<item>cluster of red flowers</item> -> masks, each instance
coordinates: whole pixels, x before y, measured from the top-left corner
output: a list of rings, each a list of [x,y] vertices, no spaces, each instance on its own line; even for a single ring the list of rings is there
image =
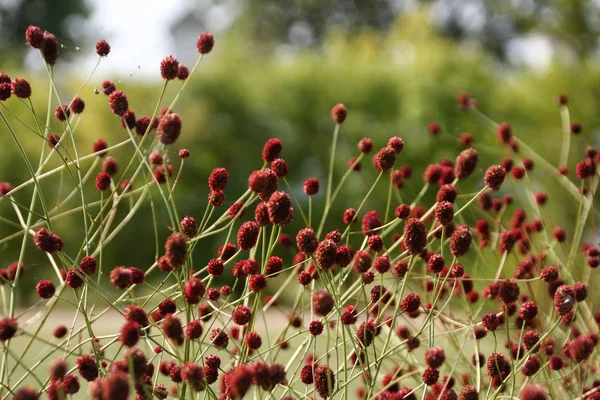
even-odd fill
[[[119,298],[101,286],[102,250],[120,230],[109,230],[117,212],[103,213],[87,222],[90,212],[84,204],[86,238],[76,257],[70,254],[74,244],[64,245],[50,216],[34,226],[19,219],[35,245],[49,259],[58,281],[39,279],[34,292],[52,308],[68,289],[73,291],[90,337],[85,342],[82,330],[59,325],[54,330],[56,349],[66,354],[51,361],[49,379],[41,388],[13,387],[12,372],[4,370],[2,385],[18,400],[37,399],[44,391],[50,399],[63,399],[80,391],[83,378],[89,397],[96,400],[139,398],[186,398],[186,391],[203,392],[212,398],[237,399],[248,395],[293,398],[317,395],[324,399],[348,396],[349,385],[356,383],[356,398],[473,400],[485,394],[531,400],[574,397],[600,399],[600,380],[595,380],[600,312],[593,314],[589,278],[600,264],[600,250],[589,243],[577,252],[599,181],[600,152],[589,146],[574,168],[580,187],[570,181],[566,164],[546,170],[578,200],[578,219],[572,232],[554,224],[543,208],[553,201],[547,192],[531,190],[530,176],[549,164],[538,162],[537,153],[521,156],[519,133],[505,121],[494,127],[498,141],[509,154],[497,164],[483,166],[485,147],[476,149],[474,134],[460,133],[456,160],[443,159],[422,168],[422,188],[411,204],[401,201],[411,196],[408,186],[418,165],[395,165],[406,157],[404,140],[394,135],[377,152],[373,138],[362,138],[341,182],[327,181],[327,190],[317,178],[302,178],[302,195],[294,192],[282,140],[270,137],[262,147],[262,166],[247,175],[248,191],[224,208],[230,171],[220,166],[209,175],[207,204],[204,216],[178,218],[173,191],[190,151],[180,148],[177,176],[170,153],[183,131],[182,117],[168,106],[157,114],[137,118],[124,91],[110,81],[103,81],[100,90],[134,146],[138,172],[121,171],[105,139],[95,140],[92,157],[101,165],[95,181],[102,208],[111,203],[115,212],[122,197],[151,198],[150,186],[159,193],[167,211],[169,235],[151,267],[114,266],[107,275]],[[22,256],[0,272],[0,284],[12,294],[10,314],[0,319],[0,340],[7,352],[8,342],[22,336],[38,338],[14,311],[14,298],[20,277],[30,270]],[[124,319],[118,332],[101,340],[92,332],[97,314],[87,306],[92,296],[108,300]],[[70,121],[87,109],[84,100],[77,96],[69,103],[50,108],[64,131],[63,135],[48,132],[47,141],[55,153],[64,151],[60,142],[72,132]],[[58,61],[60,45],[55,36],[31,25],[26,32],[26,41],[51,67]],[[336,216],[336,191],[353,174],[375,182],[361,196],[344,199],[353,206]],[[31,97],[31,85],[24,79],[0,74],[0,101]],[[171,55],[161,61],[159,72],[166,84],[176,79],[186,82],[193,72]],[[229,232],[216,254],[194,252],[197,241],[221,232]],[[331,109],[336,141],[350,114],[342,103]],[[379,182],[388,180],[388,197],[380,209],[370,197]],[[196,46],[201,58],[212,51],[215,38],[209,33],[200,34]],[[464,92],[456,98],[460,113],[478,109],[477,101]],[[108,57],[112,47],[104,39],[95,44],[98,57]],[[447,134],[438,122],[430,122],[425,129],[436,138]],[[0,185],[2,198],[15,195],[16,188],[4,181]],[[312,205],[322,205],[321,223],[312,221]],[[279,299],[295,290],[297,294],[292,307]],[[372,170],[363,169],[361,159],[372,152]],[[285,315],[279,334],[269,321]],[[583,132],[580,123],[565,124],[574,135]],[[148,284],[151,294],[136,296],[135,288]],[[296,352],[283,358],[279,354],[295,344]],[[568,99],[562,94],[557,100],[560,107],[567,107]],[[74,369],[69,369],[69,354],[76,354]],[[151,358],[142,350],[146,344],[154,351]],[[160,285],[146,281],[160,274]],[[233,287],[222,284],[224,278],[236,281]],[[575,270],[580,257],[588,266]],[[151,178],[142,183],[138,171]],[[269,326],[261,333],[260,318]],[[514,206],[525,197],[522,207]]]

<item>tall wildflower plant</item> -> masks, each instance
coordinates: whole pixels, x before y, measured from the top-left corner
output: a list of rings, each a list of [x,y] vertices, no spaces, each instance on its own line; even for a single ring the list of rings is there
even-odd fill
[[[516,398],[531,400],[555,398],[600,399],[597,356],[599,314],[594,312],[593,272],[600,264],[600,250],[593,244],[582,244],[583,232],[598,212],[594,203],[598,182],[598,151],[588,147],[571,174],[568,167],[570,137],[582,133],[582,126],[570,120],[566,95],[558,97],[563,133],[559,165],[553,166],[520,139],[507,122],[498,124],[485,116],[467,92],[457,96],[457,112],[467,112],[487,123],[507,157],[498,165],[486,165],[479,155],[474,134],[462,133],[457,140],[465,149],[454,159],[428,165],[422,173],[422,188],[414,199],[405,199],[402,189],[407,180],[420,181],[409,164],[401,166],[405,142],[394,135],[380,148],[369,138],[363,138],[344,172],[334,174],[337,143],[351,117],[343,103],[332,108],[332,133],[326,183],[308,177],[297,194],[286,178],[289,170],[282,141],[273,137],[264,144],[261,163],[248,176],[248,189],[240,195],[226,190],[230,172],[217,165],[207,180],[210,191],[202,216],[181,216],[176,203],[177,183],[191,150],[175,148],[185,126],[176,109],[180,95],[215,42],[210,32],[198,36],[198,62],[191,70],[169,55],[160,64],[163,87],[150,114],[137,117],[125,93],[111,81],[103,81],[101,91],[128,137],[113,146],[99,137],[91,150],[79,147],[77,124],[87,111],[79,89],[70,100],[61,98],[54,84],[53,71],[61,46],[54,35],[31,25],[25,34],[28,44],[39,51],[50,80],[45,119],[30,100],[32,89],[27,80],[0,74],[0,121],[32,177],[21,184],[0,183],[1,202],[9,203],[14,214],[1,217],[1,222],[15,227],[16,233],[0,240],[20,249],[18,259],[0,271],[0,398],[5,399],[66,399],[77,396],[99,400],[142,399],[338,398],[462,400]],[[154,263],[140,267],[103,266],[103,253],[146,202],[152,203],[153,217],[147,228],[168,236]],[[568,231],[553,224],[545,206],[552,201],[544,191],[534,192],[529,177],[534,169],[541,169],[546,184],[561,187],[572,197],[577,217]],[[33,268],[49,268],[55,276],[38,281],[34,289],[44,307],[35,324],[28,322],[26,306],[17,305],[18,292],[27,290],[21,276]],[[331,215],[348,179],[364,167],[376,170],[376,178],[342,215]],[[79,243],[63,243],[55,221],[71,214],[80,214],[84,232]],[[75,187],[54,207],[40,184],[64,174]],[[37,135],[41,149],[37,161],[26,154],[20,138],[24,134]],[[217,236],[223,243],[216,254],[194,254],[198,242]],[[97,335],[101,316],[114,313],[120,321],[110,334]],[[120,147],[131,149],[131,158],[123,170],[110,152]],[[30,122],[15,118],[11,108],[20,101],[32,112]],[[71,307],[72,323],[62,324],[56,315],[59,301]],[[33,250],[46,254],[46,265],[28,265]],[[181,87],[173,99],[165,99],[165,88],[180,79]],[[386,187],[378,209],[369,209],[378,186]],[[98,64],[111,50],[103,39],[97,43]],[[101,271],[111,269],[107,276],[119,295],[100,284]],[[438,122],[426,126],[431,136],[443,133]],[[59,119],[63,132],[50,132],[50,119]],[[476,192],[463,192],[467,180],[480,186]],[[221,276],[232,278],[234,287],[216,284]],[[299,219],[303,228],[292,232],[288,224]],[[286,322],[277,326],[270,318],[284,314]],[[283,293],[294,300],[286,305],[280,301]],[[322,203],[312,199],[322,190],[325,194]],[[67,199],[79,204],[65,211]],[[435,193],[435,202],[426,202],[428,192]],[[236,200],[224,207],[226,195]],[[49,162],[58,160],[62,164],[52,169]],[[165,215],[155,215],[159,203]],[[22,193],[31,186],[31,198]],[[45,351],[31,354],[37,345]],[[54,337],[44,334],[50,326]],[[23,346],[12,345],[21,337]]]

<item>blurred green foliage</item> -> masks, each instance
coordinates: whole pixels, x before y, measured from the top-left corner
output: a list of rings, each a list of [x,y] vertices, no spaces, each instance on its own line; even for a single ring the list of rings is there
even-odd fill
[[[392,136],[401,136],[407,144],[396,165],[413,164],[413,176],[399,193],[409,203],[422,186],[421,175],[426,165],[444,158],[454,159],[461,149],[457,136],[462,132],[472,132],[481,162],[476,174],[458,187],[463,194],[481,189],[484,168],[512,154],[499,144],[492,127],[475,113],[458,108],[455,96],[464,89],[477,99],[481,111],[497,122],[510,121],[515,134],[556,166],[561,146],[561,120],[555,98],[558,93],[568,93],[572,119],[582,122],[584,133],[571,139],[570,176],[586,145],[597,145],[600,93],[600,67],[592,61],[566,66],[558,60],[544,73],[499,68],[491,56],[474,49],[463,47],[431,30],[425,13],[416,13],[398,20],[386,36],[368,30],[351,37],[333,33],[327,38],[324,52],[303,52],[286,59],[256,57],[248,47],[245,38],[233,35],[218,38],[214,51],[203,60],[175,109],[184,121],[183,135],[169,151],[170,162],[178,167],[177,149],[185,147],[191,150],[175,192],[180,216],[191,215],[200,220],[206,205],[208,176],[214,167],[223,166],[230,171],[226,207],[246,190],[248,173],[262,166],[260,155],[264,141],[271,137],[280,137],[285,145],[281,155],[291,167],[287,179],[306,208],[302,184],[308,176],[321,179],[322,190],[313,202],[314,218],[320,218],[333,125],[329,113],[334,104],[344,102],[350,114],[341,128],[334,176],[337,181],[347,169],[347,161],[358,154],[356,144],[361,137],[372,137],[377,150]],[[149,266],[163,249],[155,250],[151,207],[147,203],[103,254],[104,268],[120,265]],[[112,145],[128,137],[116,117],[111,114],[104,94],[92,95],[92,87],[100,87],[100,81],[94,78],[81,94],[87,104],[76,132],[81,153],[88,154],[94,141],[102,136]],[[536,167],[531,174],[533,190],[545,190],[550,200],[545,210],[550,225],[561,224],[571,233],[577,206],[547,171]],[[330,215],[328,229],[341,228],[341,216],[346,207],[357,207],[376,176],[368,155],[360,173],[353,173]],[[0,180],[16,184],[30,178],[5,125],[0,126],[4,143],[0,148]],[[30,126],[35,124],[25,105],[12,98],[1,109],[15,127],[32,163],[36,165],[42,140],[17,122],[8,109]],[[161,86],[125,81],[117,85],[126,92],[137,116],[152,114]],[[81,242],[83,226],[79,212],[55,223],[69,250]],[[42,182],[49,203],[53,205],[72,190],[73,183],[67,173]],[[27,273],[32,282],[53,272],[30,242],[25,260],[31,267]],[[194,255],[197,268],[205,265],[225,239],[220,235],[198,246]],[[33,80],[34,101],[38,115],[44,115],[48,84],[41,78]],[[384,209],[388,183],[383,179],[363,210]],[[20,238],[1,245],[2,267],[17,259],[20,243]],[[154,191],[161,247],[169,230],[158,194]],[[62,101],[66,104],[82,82],[62,79]],[[114,152],[123,172],[134,150],[129,145]],[[427,134],[426,124],[437,120],[444,130],[436,138]],[[9,202],[0,201],[0,215],[17,222]],[[100,199],[91,179],[85,188],[88,201]],[[293,236],[302,225],[300,213],[296,211],[296,222],[283,230]],[[169,104],[181,83],[171,82],[163,105]],[[29,204],[31,186],[14,197],[20,204]],[[16,231],[13,227],[0,222],[0,239]],[[52,117],[52,130],[59,133],[63,127]],[[481,218],[477,204],[467,218]],[[426,204],[432,203],[435,189],[428,190]],[[507,189],[524,196],[517,185],[509,185]],[[118,214],[121,218],[129,208],[124,204]],[[79,205],[77,196],[65,209]],[[243,218],[252,218],[252,209]],[[16,76],[23,73],[6,71]]]

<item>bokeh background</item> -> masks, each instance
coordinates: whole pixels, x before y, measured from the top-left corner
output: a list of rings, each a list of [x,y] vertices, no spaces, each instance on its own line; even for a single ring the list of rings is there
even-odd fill
[[[200,32],[211,31],[217,40],[213,52],[204,58],[175,110],[182,115],[184,131],[170,157],[177,166],[176,149],[186,146],[191,152],[176,191],[179,212],[200,218],[207,202],[207,177],[213,168],[221,165],[230,171],[227,206],[246,189],[248,173],[261,166],[260,152],[265,139],[278,136],[285,143],[282,155],[291,167],[288,180],[299,194],[306,177],[324,178],[333,126],[329,113],[332,105],[343,102],[350,114],[341,131],[335,177],[340,178],[350,157],[357,156],[357,140],[368,135],[379,148],[392,136],[401,136],[407,144],[396,166],[412,164],[414,173],[399,193],[411,201],[421,187],[421,173],[427,165],[443,158],[454,159],[462,148],[457,139],[461,132],[472,132],[484,165],[495,164],[510,153],[498,144],[492,127],[484,120],[456,106],[456,95],[463,90],[478,100],[479,108],[496,122],[509,121],[516,135],[557,166],[561,143],[561,119],[555,99],[560,92],[568,95],[572,120],[582,123],[583,134],[573,138],[569,165],[572,172],[587,145],[598,145],[600,98],[600,1],[592,0],[369,0],[294,1],[288,0],[169,0],[0,0],[0,71],[32,80],[35,109],[45,112],[48,79],[38,54],[26,46],[23,33],[30,23],[55,33],[63,47],[55,73],[61,95],[67,103],[92,70],[97,60],[93,44],[103,37],[112,44],[112,52],[101,64],[82,93],[87,106],[77,130],[77,139],[86,153],[100,136],[113,144],[127,137],[116,117],[110,112],[105,95],[94,93],[104,79],[111,79],[126,92],[136,116],[151,115],[160,92],[159,60],[170,54],[191,67],[197,56],[195,41]],[[156,259],[150,205],[146,206],[104,253],[104,266],[131,265],[147,268]],[[537,167],[531,174],[534,190],[546,190],[550,199],[546,212],[550,225],[562,224],[570,235],[578,206],[547,172]],[[376,175],[367,159],[361,172],[352,175],[332,214],[330,227],[338,225],[345,207],[356,207]],[[23,162],[3,125],[0,129],[0,180],[17,184],[29,178]],[[58,231],[68,246],[80,243],[83,225],[77,215],[57,221]],[[54,203],[72,187],[65,176],[42,183]],[[18,256],[19,240],[0,244],[0,266],[5,267]],[[223,237],[204,242],[195,250],[200,264],[214,256]],[[36,160],[41,139],[23,129],[18,134],[32,160]],[[16,116],[31,121],[26,109],[16,101],[7,105]],[[462,187],[463,194],[481,188],[481,172]],[[133,153],[131,147],[114,152],[123,169]],[[385,207],[386,184],[368,206]],[[442,134],[432,137],[425,127],[434,120],[442,126]],[[0,214],[16,221],[8,202],[0,202]],[[32,248],[27,264],[48,263]],[[0,223],[0,239],[15,232],[14,227]],[[38,267],[26,277],[32,284],[45,273]],[[178,90],[176,81],[168,90],[166,105]],[[25,189],[16,198],[27,204],[31,191]],[[296,224],[285,230],[293,235],[300,228],[299,213]],[[88,198],[98,198],[90,181]],[[595,232],[589,230],[584,237],[593,241]],[[164,222],[160,234],[166,237],[168,230]],[[315,200],[317,210],[323,199],[320,194]],[[52,127],[58,132],[61,126],[54,120]],[[426,194],[432,200],[435,189]]]

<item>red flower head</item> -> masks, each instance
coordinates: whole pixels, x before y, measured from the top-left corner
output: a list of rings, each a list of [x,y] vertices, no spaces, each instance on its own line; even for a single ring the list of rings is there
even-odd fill
[[[37,284],[35,290],[39,297],[43,299],[48,299],[52,297],[54,295],[55,291],[55,287],[53,283],[51,281],[47,280],[40,280]]]
[[[106,40],[102,39],[96,43],[96,53],[101,57],[106,57],[110,52],[111,48],[109,44]]]
[[[11,89],[12,93],[18,98],[25,99],[31,97],[31,87],[28,81],[22,78],[15,78],[11,84]]]
[[[334,300],[331,294],[324,290],[317,290],[312,297],[312,305],[314,313],[321,316],[325,316],[333,310],[334,306]]]
[[[575,291],[572,286],[566,285],[562,285],[557,288],[553,298],[553,302],[555,310],[562,316],[570,312],[573,308],[575,304],[575,299],[576,295]]]
[[[273,162],[279,155],[283,148],[283,144],[281,140],[277,138],[271,138],[266,141],[262,153],[262,157],[265,162]]]
[[[472,240],[472,235],[470,230],[467,225],[459,225],[452,234],[450,240],[450,249],[453,256],[459,257],[465,254],[469,251]]]
[[[404,311],[408,313],[412,313],[416,311],[420,308],[421,304],[421,301],[419,296],[411,293],[406,296],[401,303],[400,307]]]
[[[106,81],[103,81],[101,86],[102,90],[103,93],[108,96],[113,93],[116,89],[116,88],[113,82],[109,80],[104,80]]]
[[[161,118],[157,130],[157,134],[162,144],[169,145],[175,143],[181,133],[182,125],[181,119],[177,113],[171,113],[166,115]]]
[[[66,105],[61,105],[56,108],[55,113],[55,117],[60,121],[66,121],[70,116],[70,108]]]
[[[396,154],[397,154],[401,152],[403,150],[404,146],[404,142],[400,137],[394,136],[396,137],[392,137],[388,140],[387,147],[393,148]]]
[[[248,250],[254,247],[256,244],[260,230],[259,226],[256,222],[252,221],[247,221],[242,224],[238,231],[237,238],[237,243],[241,250]]]
[[[109,96],[109,105],[113,113],[118,116],[123,116],[127,112],[129,108],[129,104],[125,93],[119,90],[113,90]]]
[[[82,378],[90,382],[95,380],[98,376],[98,367],[95,360],[93,356],[82,356],[77,359],[76,363],[78,371]]]
[[[177,78],[180,80],[184,81],[187,79],[188,79],[190,72],[187,66],[183,65],[184,64],[179,64],[177,72]]]
[[[442,225],[447,225],[453,221],[454,215],[454,211],[452,203],[445,201],[437,203],[434,214],[437,221]]]
[[[214,43],[214,38],[212,34],[208,32],[206,32],[199,35],[196,45],[197,49],[200,54],[207,54],[213,49]]]
[[[12,338],[16,334],[18,326],[16,319],[6,317],[0,320],[0,341],[6,341]]]
[[[439,123],[435,122],[430,122],[429,124],[428,122],[427,129],[428,133],[435,136],[436,135],[438,135],[441,131],[441,127]]]
[[[101,191],[104,191],[110,188],[111,178],[111,177],[108,173],[104,172],[100,172],[96,177],[96,188]]]
[[[503,122],[497,126],[497,134],[499,138],[502,142],[507,144],[509,143],[512,136],[512,132],[511,128],[509,124],[505,122]]]
[[[334,121],[338,124],[342,124],[345,120],[347,116],[347,111],[346,107],[342,104],[341,103],[334,106],[331,112],[332,117]]]
[[[365,137],[360,140],[358,144],[358,148],[361,153],[367,154],[371,152],[373,148],[373,142],[371,138]]]
[[[187,303],[192,304],[196,304],[200,302],[200,298],[204,296],[206,289],[204,284],[201,279],[196,277],[192,277],[184,283],[183,292],[184,298]]]
[[[520,395],[520,399],[525,400],[547,400],[548,396],[546,390],[542,386],[535,384],[527,384],[521,391]],[[539,359],[538,362],[539,364]]]
[[[187,243],[185,238],[182,234],[178,233],[172,233],[167,240],[165,246],[165,254],[167,262],[174,268],[180,267],[185,263],[187,256]]]
[[[131,271],[127,268],[123,266],[117,266],[111,271],[110,276],[110,280],[113,285],[117,288],[122,289],[129,287],[132,283]]]
[[[315,195],[318,193],[319,189],[319,183],[318,179],[312,178],[310,178],[305,181],[303,189],[304,189],[304,193],[310,196]]]
[[[55,65],[58,58],[60,46],[55,36],[51,33],[44,31],[43,36],[43,43],[41,47],[41,51],[43,56],[46,63],[52,66]]]
[[[233,320],[236,324],[241,326],[245,325],[249,323],[252,315],[251,309],[245,306],[241,305],[234,310],[233,315]]]
[[[419,254],[424,250],[427,243],[427,230],[424,224],[419,220],[415,218],[410,218],[412,219],[407,220],[404,228],[404,232],[403,245],[411,255],[415,255]]]
[[[176,343],[179,339],[179,338],[183,337],[183,330],[180,319],[173,314],[169,314],[162,320],[161,324],[161,328],[166,337],[170,339]]]
[[[135,346],[139,340],[140,334],[140,324],[134,321],[127,321],[121,329],[119,339],[124,346],[131,347]]]
[[[210,175],[208,180],[209,188],[214,191],[219,190],[224,190],[226,187],[228,179],[228,171],[224,168],[215,168]]]
[[[160,72],[163,79],[168,80],[172,80],[177,78],[179,64],[178,60],[171,56],[168,56],[162,60],[160,66]]]
[[[498,190],[502,184],[504,180],[506,175],[506,171],[501,166],[497,165],[491,165],[487,170],[484,177],[484,182],[490,189],[494,190]]]
[[[376,168],[380,171],[386,171],[392,168],[396,161],[396,153],[394,149],[390,147],[384,147],[376,154],[374,160]]]
[[[460,179],[465,179],[469,177],[474,171],[477,166],[478,162],[478,152],[474,149],[470,148],[461,152],[456,160],[456,164],[454,168],[455,175]]]
[[[34,234],[34,244],[40,251],[49,253],[51,254],[57,251],[62,251],[63,243],[60,237],[54,234],[45,228],[37,228]]]
[[[279,191],[280,192],[275,192],[271,195],[267,204],[268,208],[269,217],[272,222],[277,225],[286,225],[290,223],[293,219],[293,211],[291,199],[289,195],[285,192]]]
[[[27,43],[32,47],[36,49],[42,48],[44,41],[44,34],[40,28],[36,26],[30,25],[27,29],[25,35]]]
[[[186,327],[185,334],[188,339],[190,339],[194,340],[200,338],[203,332],[203,329],[200,321],[198,320],[194,320],[189,323]]]
[[[319,365],[314,368],[314,384],[316,392],[324,399],[329,398],[333,392],[335,387],[335,376],[333,371],[326,365]]]

